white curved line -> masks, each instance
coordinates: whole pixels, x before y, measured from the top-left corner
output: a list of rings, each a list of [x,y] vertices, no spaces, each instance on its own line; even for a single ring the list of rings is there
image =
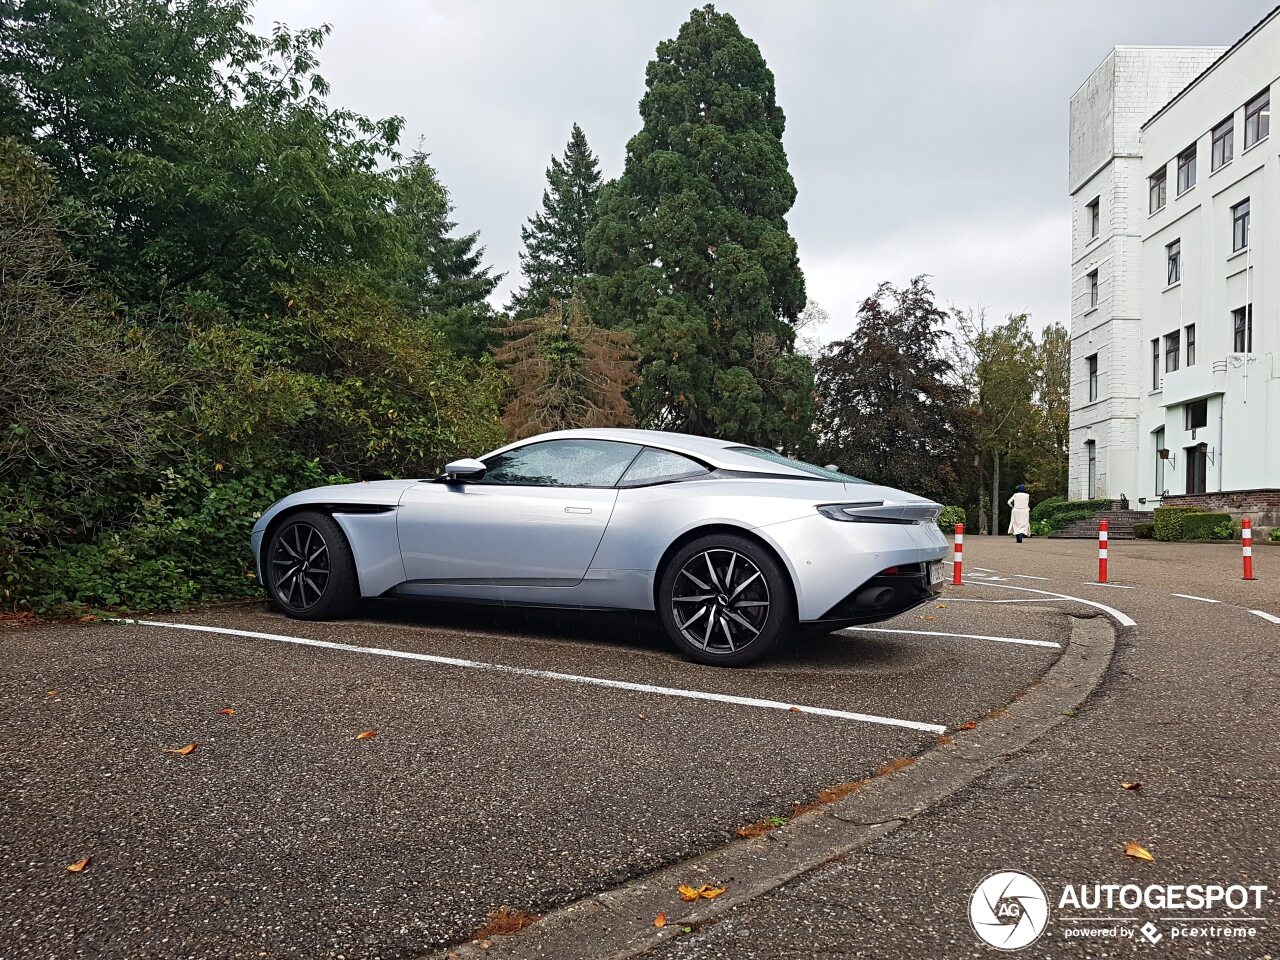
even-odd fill
[[[1120,624],[1126,626],[1136,626],[1136,622],[1126,614],[1112,607],[1102,603],[1064,594],[1031,588],[1013,586],[1005,584],[992,584],[981,581],[965,581],[973,585],[981,585],[994,586],[998,589],[1012,590],[1037,594],[1075,602],[1090,606],[1101,610],[1111,616]]]

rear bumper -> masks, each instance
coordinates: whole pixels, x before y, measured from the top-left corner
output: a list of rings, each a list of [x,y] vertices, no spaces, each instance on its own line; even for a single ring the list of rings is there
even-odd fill
[[[853,624],[879,622],[910,610],[936,598],[941,592],[942,583],[929,584],[928,564],[920,564],[894,574],[873,577],[853,590],[815,622]],[[869,602],[873,598],[880,602]]]
[[[822,622],[839,619],[849,622],[875,622],[905,611],[936,596],[936,588],[928,588],[926,564],[943,560],[949,554],[949,543],[934,523],[896,524],[871,524],[832,520],[815,512],[814,516],[763,526],[755,530],[772,541],[790,568],[796,592],[798,619],[802,622]],[[894,590],[894,599],[882,608],[852,610],[844,604],[853,604],[861,589],[878,584],[883,571],[896,566],[906,574],[886,585]]]

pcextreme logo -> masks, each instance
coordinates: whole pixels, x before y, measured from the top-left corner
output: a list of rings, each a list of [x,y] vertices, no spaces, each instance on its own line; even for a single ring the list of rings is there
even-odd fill
[[[1165,940],[1250,940],[1268,920],[1263,914],[1268,904],[1267,885],[1200,883],[1182,884],[1084,883],[1064,885],[1056,903],[1061,938],[1071,940],[1144,940],[1152,945]],[[1045,933],[1050,917],[1050,897],[1039,881],[1021,870],[1004,870],[987,875],[975,888],[969,902],[969,921],[979,940],[1000,950],[1013,951],[1032,945]]]

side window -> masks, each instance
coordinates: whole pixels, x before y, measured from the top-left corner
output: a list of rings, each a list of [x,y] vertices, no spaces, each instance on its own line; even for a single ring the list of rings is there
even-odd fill
[[[711,470],[694,460],[673,452],[645,447],[628,469],[620,482],[620,486],[630,487],[661,483],[692,478],[708,474]]]
[[[546,441],[523,446],[490,458],[485,462],[488,468],[480,483],[534,486],[609,487],[616,485],[641,448],[635,444],[589,439],[568,439]]]

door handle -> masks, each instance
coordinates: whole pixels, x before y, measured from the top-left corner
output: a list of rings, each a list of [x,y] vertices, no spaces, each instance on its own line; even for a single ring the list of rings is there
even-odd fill
[[[564,508],[564,512],[572,514],[590,514],[593,512],[591,507],[576,507],[568,506]]]

